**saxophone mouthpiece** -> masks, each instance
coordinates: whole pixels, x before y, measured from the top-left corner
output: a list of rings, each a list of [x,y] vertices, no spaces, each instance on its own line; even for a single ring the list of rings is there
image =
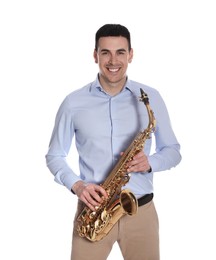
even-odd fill
[[[143,101],[145,105],[149,103],[149,99],[147,94],[146,94],[142,88],[140,88],[141,98],[140,96],[140,100],[142,103]]]

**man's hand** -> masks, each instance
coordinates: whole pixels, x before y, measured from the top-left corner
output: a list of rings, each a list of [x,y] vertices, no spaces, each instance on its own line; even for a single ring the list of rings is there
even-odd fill
[[[143,151],[141,151],[134,156],[132,161],[128,162],[127,166],[128,166],[127,172],[149,172],[151,171],[151,167],[148,161],[148,159],[146,155],[145,155]]]
[[[82,181],[78,181],[73,185],[72,189],[77,196],[82,201],[93,211],[95,211],[95,207],[99,206],[102,202],[104,198],[105,199],[108,197],[106,191],[100,186],[96,184],[92,184],[92,183],[87,184]]]

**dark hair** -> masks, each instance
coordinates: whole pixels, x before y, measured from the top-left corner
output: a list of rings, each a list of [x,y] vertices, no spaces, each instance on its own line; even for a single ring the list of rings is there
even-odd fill
[[[119,24],[106,24],[97,30],[95,37],[95,50],[99,49],[98,48],[98,44],[99,38],[103,37],[114,36],[121,36],[126,38],[128,42],[129,52],[131,48],[131,44],[130,33],[128,29],[126,27]]]

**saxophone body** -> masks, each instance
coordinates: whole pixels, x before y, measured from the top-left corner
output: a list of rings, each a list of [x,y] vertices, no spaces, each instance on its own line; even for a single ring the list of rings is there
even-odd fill
[[[145,130],[138,133],[115,166],[106,179],[101,185],[105,190],[109,198],[103,200],[99,207],[94,211],[90,210],[86,205],[80,214],[77,219],[78,225],[77,231],[79,235],[86,238],[91,241],[98,241],[104,238],[121,217],[125,215],[133,215],[137,213],[138,207],[138,203],[136,198],[134,194],[128,189],[122,190],[122,187],[128,183],[131,175],[127,171],[127,163],[132,160],[134,156],[142,150],[143,150],[145,142],[147,139],[151,138],[151,133],[155,130],[156,122],[152,109],[150,108],[149,101],[147,94],[140,88],[141,95],[140,100],[145,104],[148,114],[149,120],[149,124]]]

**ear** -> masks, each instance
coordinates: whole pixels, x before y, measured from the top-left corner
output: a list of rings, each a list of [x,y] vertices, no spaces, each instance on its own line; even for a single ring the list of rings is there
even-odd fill
[[[98,59],[97,52],[95,49],[93,55],[95,62],[96,63],[98,63]]]
[[[133,58],[133,49],[131,48],[129,55],[129,57],[128,62],[131,63]]]

